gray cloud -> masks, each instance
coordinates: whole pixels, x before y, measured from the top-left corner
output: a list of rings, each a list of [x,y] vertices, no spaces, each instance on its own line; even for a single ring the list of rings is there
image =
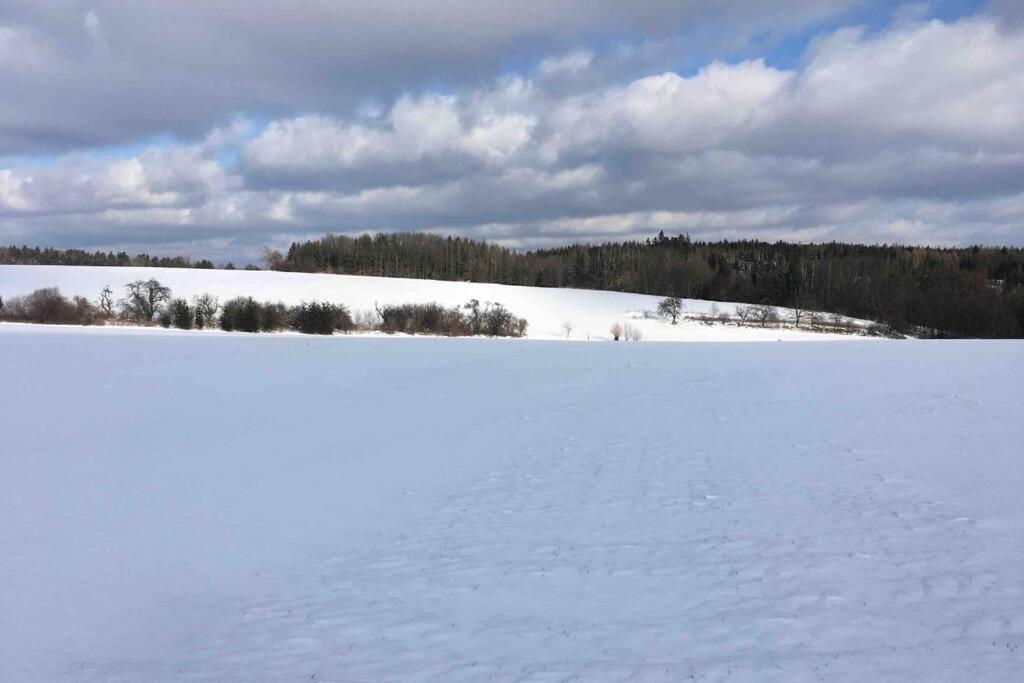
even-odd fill
[[[1018,27],[1024,24],[1024,6],[1017,0],[990,0],[988,10],[992,15],[1000,19],[1003,23],[1009,27]]]
[[[0,156],[131,142],[163,132],[193,139],[237,112],[279,116],[308,112],[343,114],[368,97],[389,99],[408,89],[419,90],[430,82],[455,87],[493,77],[504,65],[595,38],[641,43],[682,35],[700,36],[708,46],[741,45],[752,35],[782,35],[856,4],[859,0],[809,0],[796,9],[783,0],[723,0],[710,5],[696,0],[652,0],[624,3],[613,0],[520,0],[433,0],[411,3],[404,0],[321,0],[126,2],[119,0],[3,0],[0,11]],[[634,57],[645,56],[642,46]]]

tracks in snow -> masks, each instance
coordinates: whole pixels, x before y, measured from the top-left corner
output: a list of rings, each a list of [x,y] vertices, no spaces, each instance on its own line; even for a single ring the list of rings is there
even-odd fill
[[[951,504],[921,498],[911,485],[830,451],[827,443],[756,454],[700,448],[701,439],[653,439],[621,433],[613,423],[599,434],[578,434],[551,443],[540,441],[507,456],[485,476],[441,499],[405,532],[358,553],[340,555],[319,567],[308,594],[251,605],[234,631],[196,656],[195,678],[212,681],[226,672],[269,680],[341,680],[664,680],[901,678],[921,670],[916,662],[930,660],[935,671],[962,672],[967,665],[984,678],[1024,667],[1024,613],[1020,579],[1021,529],[994,527],[959,515]],[[513,431],[545,419],[532,416],[506,425]],[[1001,549],[1005,562],[992,563],[992,549]],[[820,467],[842,471],[823,478]]]

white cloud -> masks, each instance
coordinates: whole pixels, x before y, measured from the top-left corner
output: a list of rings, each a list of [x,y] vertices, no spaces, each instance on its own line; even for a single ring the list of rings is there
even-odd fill
[[[536,121],[534,117],[514,111],[500,111],[488,106],[475,106],[472,112],[453,96],[428,95],[420,98],[402,97],[395,103],[379,126],[335,120],[322,116],[309,116],[272,122],[266,129],[244,147],[244,159],[250,170],[266,174],[300,174],[369,171],[387,185],[388,169],[398,183],[417,173],[417,166],[424,162],[430,162],[421,177],[443,173],[446,164],[457,170],[478,165],[501,165],[529,143]]]
[[[553,78],[576,75],[590,67],[594,57],[592,52],[587,50],[577,50],[561,56],[544,58],[539,64],[537,70],[539,78]]]
[[[177,206],[187,208],[201,205],[210,199],[240,189],[240,180],[229,175],[219,163],[202,155],[199,147],[180,147],[162,148],[150,147],[134,157],[107,159],[78,155],[66,157],[54,166],[31,169],[0,169],[0,214],[43,214],[115,212],[105,214],[112,217],[119,210]]]
[[[731,65],[714,62],[689,79],[672,72],[643,78],[626,85],[571,99],[555,107],[551,115],[556,130],[546,146],[546,155],[551,158],[567,153],[586,154],[586,150],[596,148],[603,152],[616,148],[634,151],[681,152],[714,148],[738,133],[757,127],[770,115],[770,104],[786,86],[792,75],[766,66],[762,60]]]
[[[10,169],[0,169],[0,212],[5,209],[13,211],[26,211],[31,208],[26,195],[26,185],[31,184],[31,177],[14,171]]]
[[[873,134],[875,145],[889,145],[900,137],[916,144],[922,137],[934,142],[973,147],[1010,145],[1021,149],[1024,139],[1024,33],[1004,31],[991,19],[975,18],[948,24],[937,21],[902,25],[875,38],[866,38],[861,30],[851,29],[841,30],[816,43],[811,50],[808,63],[799,76],[789,117],[782,123],[797,130],[803,122],[820,129],[825,123],[857,133],[859,141]]]

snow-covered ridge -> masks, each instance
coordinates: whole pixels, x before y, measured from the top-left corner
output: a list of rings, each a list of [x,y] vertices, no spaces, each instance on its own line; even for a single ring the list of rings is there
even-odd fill
[[[345,304],[354,312],[374,310],[374,305],[436,302],[446,306],[459,306],[473,299],[500,303],[529,322],[528,338],[566,338],[566,322],[571,328],[569,339],[609,339],[613,323],[627,323],[640,330],[645,341],[726,341],[846,339],[850,336],[791,329],[767,329],[718,324],[710,325],[688,318],[674,326],[653,316],[661,297],[594,290],[540,288],[477,283],[360,276],[256,271],[74,266],[22,266],[0,265],[0,296],[8,297],[26,294],[41,287],[57,287],[66,295],[97,299],[101,290],[109,285],[119,297],[126,283],[136,280],[153,278],[170,287],[175,297],[188,298],[208,291],[223,301],[236,296],[252,296],[258,300],[281,301],[290,305],[315,299]],[[686,315],[710,314],[714,305],[721,313],[734,314],[737,304],[685,299]],[[788,318],[788,310],[779,308],[780,316]]]

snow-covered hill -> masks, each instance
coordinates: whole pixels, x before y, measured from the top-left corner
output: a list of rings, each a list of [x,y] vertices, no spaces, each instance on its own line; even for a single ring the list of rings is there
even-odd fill
[[[0,681],[679,681],[1017,681],[1024,665],[1024,420],[1024,346],[1019,342],[899,342],[811,344],[529,344],[507,340],[335,339],[281,335],[212,335],[0,324]]]
[[[0,296],[22,295],[41,287],[59,287],[67,296],[78,295],[96,299],[104,286],[110,286],[119,296],[128,281],[155,278],[172,289],[175,296],[187,298],[206,291],[216,295],[223,301],[236,295],[295,304],[308,299],[328,300],[346,305],[353,311],[372,311],[375,304],[437,302],[447,306],[461,305],[473,299],[500,303],[529,322],[529,338],[565,338],[564,322],[572,325],[571,339],[609,339],[611,324],[624,321],[639,329],[647,341],[710,341],[803,340],[845,338],[849,336],[790,329],[764,329],[721,324],[709,325],[689,319],[675,326],[652,317],[660,298],[652,296],[587,290],[539,288],[472,283],[317,274],[181,269],[43,266],[0,266]],[[736,305],[685,299],[685,311],[690,314],[707,314],[715,304],[723,312],[732,313]]]

